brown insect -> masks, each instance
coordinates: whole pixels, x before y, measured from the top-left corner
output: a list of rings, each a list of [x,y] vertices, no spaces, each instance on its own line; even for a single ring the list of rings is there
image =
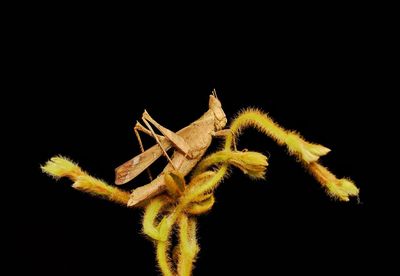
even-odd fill
[[[163,155],[167,158],[169,163],[157,177],[153,180],[149,172],[151,182],[132,191],[128,206],[134,206],[154,196],[163,192],[166,188],[166,182],[165,177],[168,173],[177,178],[186,176],[200,160],[210,145],[214,136],[225,136],[230,130],[224,128],[227,122],[226,116],[214,90],[209,97],[209,109],[197,120],[175,133],[156,122],[145,110],[142,116],[142,119],[147,128],[137,122],[134,128],[135,134],[138,139],[142,153],[136,156],[115,169],[116,175],[115,184],[121,185],[126,183],[133,179],[145,170],[159,158]],[[157,144],[144,151],[144,149],[138,132],[140,131],[152,137],[156,140]],[[175,149],[171,159],[167,153],[171,147]],[[152,128],[151,124],[163,134],[161,135],[156,134]]]

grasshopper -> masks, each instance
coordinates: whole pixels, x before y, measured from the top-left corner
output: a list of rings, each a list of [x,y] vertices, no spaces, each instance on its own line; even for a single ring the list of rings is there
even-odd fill
[[[227,119],[220,102],[214,90],[209,97],[209,109],[200,118],[189,125],[176,132],[176,133],[164,127],[152,118],[146,110],[143,112],[142,119],[147,128],[138,122],[135,125],[134,130],[140,146],[142,153],[121,165],[115,169],[116,177],[115,184],[120,185],[124,184],[130,181],[147,169],[159,158],[164,155],[168,159],[168,163],[161,173],[153,180],[149,171],[150,183],[133,190],[129,198],[128,206],[135,206],[161,193],[166,190],[166,176],[171,175],[175,179],[181,191],[184,189],[184,182],[183,177],[190,173],[191,171],[200,160],[212,142],[213,137],[226,135],[229,130],[224,128],[227,122]],[[154,138],[157,143],[145,151],[140,138],[139,131],[140,131]],[[160,131],[162,135],[155,134],[151,124]],[[171,158],[170,158],[167,152],[171,148],[175,149]]]

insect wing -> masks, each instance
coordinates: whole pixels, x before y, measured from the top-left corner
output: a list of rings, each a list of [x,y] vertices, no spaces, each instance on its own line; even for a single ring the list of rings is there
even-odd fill
[[[124,184],[128,182],[133,179],[147,168],[157,160],[163,154],[162,150],[159,145],[155,145],[152,147],[116,168],[115,171],[116,175],[115,184],[120,185]],[[171,143],[168,141],[163,141],[163,146],[166,151],[171,147]]]

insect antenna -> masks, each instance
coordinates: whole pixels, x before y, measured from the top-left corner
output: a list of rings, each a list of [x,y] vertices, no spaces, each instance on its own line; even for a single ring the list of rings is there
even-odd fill
[[[212,95],[218,99],[217,92],[216,94],[216,90],[215,87],[212,91]]]

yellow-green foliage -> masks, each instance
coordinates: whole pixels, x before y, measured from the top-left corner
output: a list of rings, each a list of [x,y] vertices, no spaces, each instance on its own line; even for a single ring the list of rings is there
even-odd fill
[[[349,201],[349,196],[358,196],[359,190],[351,180],[345,178],[341,179],[337,179],[335,175],[334,175],[327,169],[318,163],[314,162],[315,163],[310,164],[308,168],[311,174],[313,174],[318,181],[325,187],[329,195],[337,199],[344,201]]]
[[[213,165],[217,165],[222,163],[226,163],[234,166],[240,169],[244,173],[250,176],[251,178],[260,179],[264,178],[267,165],[268,166],[267,157],[262,154],[257,152],[247,151],[235,151],[225,150],[223,151],[219,151],[207,157],[200,162],[195,170],[194,175],[196,175],[203,171],[207,168]]]
[[[187,276],[191,275],[192,270],[194,261],[200,249],[197,242],[196,235],[196,225],[197,223],[195,218],[191,218],[189,219],[187,215],[182,215],[179,222],[179,239],[180,243],[178,249],[179,250],[177,256],[178,260],[177,269],[178,275]]]
[[[241,112],[232,123],[230,128],[232,133],[227,136],[225,145],[225,149],[231,149],[233,141],[239,136],[242,130],[248,127],[253,127],[275,140],[279,145],[286,145],[289,152],[297,157],[299,161],[303,163],[305,167],[326,189],[329,195],[337,199],[344,201],[349,201],[349,196],[358,196],[359,190],[354,183],[347,179],[339,179],[325,168],[317,162],[320,157],[330,152],[330,149],[323,146],[305,141],[297,132],[285,130],[277,124],[265,113],[256,109],[248,109]]]
[[[320,156],[326,155],[331,150],[323,146],[306,142],[300,135],[295,132],[286,130],[273,121],[268,115],[257,109],[246,109],[240,113],[232,123],[230,127],[232,134],[227,137],[226,143],[226,147],[231,147],[232,141],[234,139],[240,134],[242,130],[248,127],[253,127],[275,140],[278,144],[287,146],[289,152],[297,157],[302,161],[308,163],[313,162],[318,160]]]
[[[121,204],[126,205],[129,199],[130,194],[115,187],[109,185],[103,181],[95,178],[89,175],[85,172],[76,164],[71,161],[67,158],[60,156],[51,158],[44,166],[41,166],[42,171],[56,178],[67,177],[74,181],[72,187],[78,190],[91,194],[95,196],[103,197],[110,200]]]
[[[76,181],[80,176],[85,175],[85,171],[84,173],[79,166],[67,158],[62,156],[57,156],[52,158],[43,166],[41,166],[42,171],[53,177],[57,179],[63,177],[67,177],[71,179],[72,181]]]
[[[151,238],[155,240],[161,240],[158,224],[156,220],[159,213],[164,206],[165,205],[169,203],[168,198],[160,196],[159,196],[150,201],[145,210],[145,212],[143,218],[143,231]]]
[[[166,173],[165,178],[168,193],[164,193],[149,200],[143,205],[145,209],[143,219],[143,233],[153,240],[155,244],[158,265],[163,275],[170,276],[176,275],[183,276],[191,275],[196,257],[200,249],[196,236],[196,229],[197,225],[196,216],[208,212],[215,204],[214,190],[228,173],[229,166],[235,166],[250,177],[255,179],[264,178],[268,162],[267,157],[257,152],[232,150],[232,146],[242,130],[248,127],[254,127],[261,132],[274,139],[278,144],[286,146],[290,154],[294,155],[305,167],[326,189],[329,195],[343,201],[348,201],[350,196],[358,196],[359,190],[349,179],[338,179],[324,167],[317,163],[318,158],[326,154],[331,150],[323,146],[307,142],[296,132],[285,130],[273,121],[267,114],[255,109],[249,109],[240,113],[230,126],[231,131],[226,137],[224,148],[202,159],[193,171],[191,178],[187,185],[183,176],[177,171]],[[129,194],[90,176],[79,168],[75,163],[63,157],[54,157],[42,167],[43,171],[56,178],[67,177],[74,181],[73,188],[123,204],[128,204]],[[171,239],[174,230],[178,235],[178,245],[173,245]]]
[[[174,204],[169,204],[166,198],[162,195],[152,199],[146,208],[143,220],[143,232],[153,239],[156,243],[158,264],[164,275],[191,275],[192,267],[199,249],[196,237],[196,220],[194,216],[204,213],[210,210],[214,203],[214,197],[210,192],[220,183],[226,172],[228,166],[224,165],[217,172],[207,171],[195,177],[193,177],[181,197],[180,196]],[[168,255],[171,250],[171,236],[174,229],[179,233],[179,243],[177,246],[176,262],[172,264]],[[157,221],[159,217],[161,217],[159,224]]]
[[[234,165],[250,176],[256,178],[264,178],[266,166],[268,165],[266,157],[260,153],[252,152],[243,152],[227,150],[224,149],[209,156],[199,163],[191,180],[183,192],[180,197],[176,198],[175,204],[171,204],[166,197],[162,195],[152,199],[146,208],[143,220],[143,232],[153,239],[156,243],[157,251],[157,258],[159,266],[164,275],[191,275],[192,267],[199,249],[196,238],[196,220],[194,215],[198,215],[208,212],[215,203],[215,199],[212,193],[225,176],[229,165]],[[168,253],[172,244],[170,240],[173,229],[179,232],[179,242],[176,257],[177,259],[175,263],[171,263]],[[216,171],[208,170],[211,166],[219,166]],[[178,193],[174,193],[175,198]],[[156,219],[162,217],[159,221]],[[168,181],[172,181],[171,177]]]
[[[181,195],[185,189],[185,180],[181,173],[178,171],[173,171],[165,174],[164,177],[166,185],[167,190],[170,195],[176,198],[177,197]]]

